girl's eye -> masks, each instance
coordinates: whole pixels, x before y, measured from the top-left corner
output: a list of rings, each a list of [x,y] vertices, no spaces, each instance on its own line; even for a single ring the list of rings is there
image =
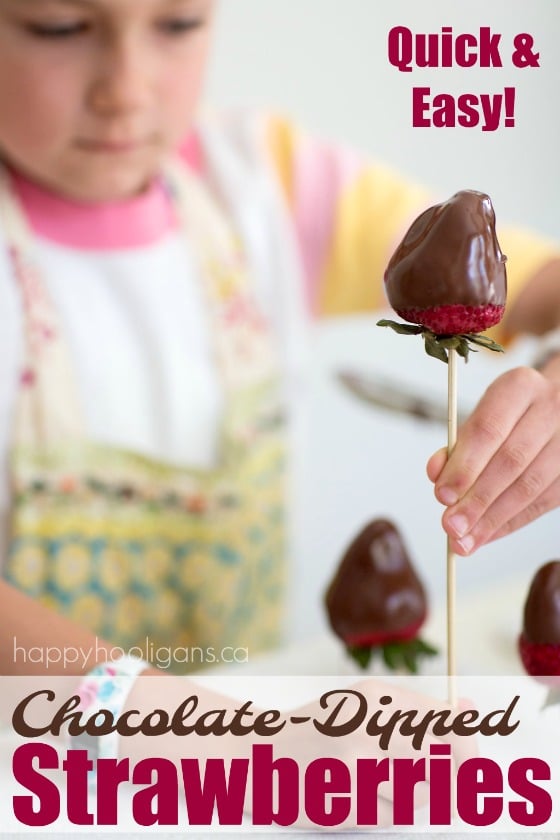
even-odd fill
[[[30,22],[25,24],[25,29],[33,36],[46,39],[63,39],[83,34],[90,28],[87,21],[67,21],[69,22],[52,23]],[[179,36],[201,28],[206,25],[206,19],[202,18],[172,18],[160,21],[157,26],[164,34]]]
[[[206,21],[202,19],[175,18],[161,21],[158,25],[159,29],[165,33],[171,35],[181,35],[201,28],[205,25]]]
[[[82,34],[89,28],[86,22],[77,22],[59,23],[28,23],[25,27],[29,33],[36,37],[41,38],[63,39]]]

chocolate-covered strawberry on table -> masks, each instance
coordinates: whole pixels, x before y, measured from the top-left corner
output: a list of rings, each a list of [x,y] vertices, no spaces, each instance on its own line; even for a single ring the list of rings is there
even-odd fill
[[[417,636],[427,616],[428,607],[425,590],[412,564],[400,535],[392,523],[384,519],[376,519],[365,526],[348,547],[327,590],[325,603],[331,627],[344,643],[349,653],[362,667],[366,667],[375,651],[381,653],[386,665],[392,669],[404,669],[413,673],[417,672],[417,659],[422,656],[433,655],[438,652]]]
[[[534,576],[530,586],[524,608],[522,631],[519,640],[519,650],[524,667],[529,675],[539,677],[560,677],[560,560],[553,560],[542,566]]]

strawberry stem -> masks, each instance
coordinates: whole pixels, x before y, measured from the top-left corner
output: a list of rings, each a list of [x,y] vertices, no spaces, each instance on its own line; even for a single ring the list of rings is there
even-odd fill
[[[397,334],[408,335],[421,335],[424,341],[425,349],[427,354],[442,361],[447,364],[449,350],[455,350],[467,363],[469,352],[477,352],[474,345],[496,352],[504,352],[503,347],[485,335],[474,333],[470,333],[451,335],[437,334],[422,325],[407,324],[386,319],[382,319],[377,322],[378,326],[392,328]]]
[[[418,660],[423,657],[438,655],[438,650],[423,640],[418,638],[389,642],[379,645],[347,645],[347,651],[362,669],[366,669],[374,656],[381,656],[387,668],[394,671],[403,670],[413,674],[418,674]]]

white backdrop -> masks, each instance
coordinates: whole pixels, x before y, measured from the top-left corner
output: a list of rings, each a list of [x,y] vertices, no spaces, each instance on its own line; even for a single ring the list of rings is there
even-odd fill
[[[220,0],[216,43],[208,90],[212,101],[280,108],[296,116],[308,127],[371,152],[446,194],[465,187],[482,189],[491,195],[499,215],[514,221],[526,221],[556,235],[558,231],[558,188],[560,178],[558,85],[560,81],[560,7],[555,0],[325,0]],[[440,32],[442,26],[452,26],[454,33],[477,32],[482,25],[502,34],[500,49],[504,68],[440,68],[401,73],[388,63],[386,46],[388,30],[397,25],[405,25],[415,33]],[[433,92],[499,93],[505,85],[517,87],[515,128],[483,133],[479,128],[420,129],[411,127],[411,87],[430,86]],[[511,41],[518,32],[531,32],[540,55],[540,68],[518,69],[511,64]]]
[[[213,59],[208,84],[208,98],[213,104],[253,106],[285,110],[312,130],[370,152],[446,196],[461,188],[481,189],[492,196],[499,218],[528,224],[549,235],[560,236],[557,192],[560,179],[558,84],[560,77],[560,8],[557,0],[402,0],[221,0]],[[383,372],[445,395],[446,374],[443,365],[424,356],[417,340],[394,337],[374,328],[375,317],[326,322],[317,328],[313,341],[311,433],[304,456],[305,473],[300,488],[291,633],[296,638],[324,627],[321,595],[345,544],[368,518],[386,513],[400,524],[435,601],[444,597],[444,540],[439,527],[440,511],[424,472],[427,456],[444,443],[445,429],[373,411],[351,400],[334,384],[333,373],[338,367],[354,365]],[[387,60],[387,33],[395,25],[406,26],[414,32],[440,32],[442,26],[452,26],[455,33],[476,32],[484,25],[501,34],[502,69],[426,69],[400,74]],[[411,124],[411,90],[414,85],[430,86],[433,92],[499,93],[506,86],[516,87],[516,126],[483,133],[479,128],[413,128]],[[459,561],[459,590],[482,588],[486,582],[522,569],[529,579],[533,569],[552,557],[560,557],[560,516],[555,512],[521,532],[479,552],[475,558]],[[461,367],[461,395],[471,405],[498,371],[531,357],[531,346],[521,346],[500,361],[475,355],[467,368]],[[541,68],[518,69],[511,64],[511,40],[520,31],[533,34]]]

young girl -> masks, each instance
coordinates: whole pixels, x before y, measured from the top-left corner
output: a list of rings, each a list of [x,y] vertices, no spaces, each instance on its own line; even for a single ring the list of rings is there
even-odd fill
[[[278,642],[284,579],[284,486],[288,410],[296,379],[306,317],[375,308],[382,301],[382,271],[399,232],[429,199],[383,168],[309,139],[282,118],[199,116],[197,111],[214,10],[210,0],[0,0],[0,312],[0,444],[3,454],[2,500],[4,545],[0,616],[2,671],[15,671],[9,639],[61,641],[75,631],[63,620],[48,619],[49,612],[13,593],[14,586],[98,636],[127,649],[148,639],[156,647],[266,647]],[[434,455],[427,470],[446,509],[444,526],[463,555],[560,504],[560,364],[556,356],[541,370],[515,370],[496,381],[462,430],[452,459]],[[504,231],[500,239],[509,259],[510,301],[504,332],[543,332],[560,321],[560,259],[553,247],[524,233]]]

